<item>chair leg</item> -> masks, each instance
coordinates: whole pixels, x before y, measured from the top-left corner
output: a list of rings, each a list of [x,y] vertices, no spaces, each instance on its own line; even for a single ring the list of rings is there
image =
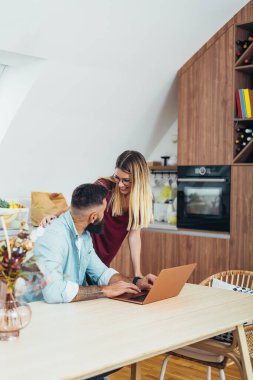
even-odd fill
[[[226,380],[224,370],[223,369],[219,369],[220,380]]]
[[[211,368],[209,365],[207,368],[207,375],[206,379],[209,380],[211,380]]]
[[[163,380],[164,378],[167,365],[168,360],[170,355],[168,354],[166,354],[165,358],[164,358],[162,366],[159,380]]]

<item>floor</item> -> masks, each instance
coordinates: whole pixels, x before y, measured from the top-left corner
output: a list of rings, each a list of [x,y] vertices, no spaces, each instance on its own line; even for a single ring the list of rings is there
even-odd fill
[[[173,357],[169,359],[165,377],[165,380],[206,380],[206,367],[193,362]],[[142,380],[157,380],[159,379],[161,367],[164,356],[165,355],[161,355],[142,362]],[[130,367],[125,367],[114,374],[110,375],[110,380],[130,380]],[[239,373],[235,365],[230,365],[225,369],[226,380],[241,380]],[[212,380],[220,380],[218,370],[212,368]]]

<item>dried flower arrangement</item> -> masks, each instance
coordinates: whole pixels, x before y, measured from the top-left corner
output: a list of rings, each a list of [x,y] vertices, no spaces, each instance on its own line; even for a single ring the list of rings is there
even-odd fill
[[[7,288],[7,293],[12,294],[14,293],[14,288],[16,280],[20,277],[28,281],[28,285],[32,285],[35,292],[41,289],[41,287],[45,286],[43,275],[36,264],[35,258],[32,254],[32,251],[34,243],[30,240],[26,222],[21,222],[21,229],[17,236],[9,239],[4,220],[1,218],[3,228],[5,235],[5,240],[0,242],[0,281],[6,282]]]
[[[0,300],[0,340],[4,340],[6,341],[16,339],[19,337],[19,331],[26,326],[30,321],[32,312],[30,306],[21,301],[21,302],[15,297],[14,290],[17,279],[23,278],[29,286],[30,285],[33,292],[38,292],[45,284],[44,278],[42,273],[36,264],[36,260],[32,253],[33,243],[29,237],[27,223],[24,221],[20,223],[21,227],[20,231],[17,236],[9,239],[4,218],[0,217],[6,239],[0,242],[0,286],[3,282],[6,286],[6,290],[5,299]]]

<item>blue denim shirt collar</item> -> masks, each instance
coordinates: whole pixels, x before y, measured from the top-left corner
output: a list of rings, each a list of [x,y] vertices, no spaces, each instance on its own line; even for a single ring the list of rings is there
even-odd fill
[[[79,238],[79,235],[77,231],[71,214],[70,210],[63,214],[64,220],[65,218],[66,223],[74,236],[77,240]],[[83,237],[88,235],[90,234],[86,231],[84,231],[80,236],[81,237]]]
[[[76,229],[72,216],[70,212],[70,210],[66,212],[62,215],[66,222],[66,223],[74,236],[77,238],[79,235]]]

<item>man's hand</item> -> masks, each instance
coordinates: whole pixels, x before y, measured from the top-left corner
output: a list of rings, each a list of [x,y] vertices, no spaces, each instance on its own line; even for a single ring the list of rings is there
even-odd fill
[[[45,228],[48,224],[51,224],[52,220],[58,217],[54,215],[47,215],[47,216],[43,218],[39,226],[41,226]]]
[[[156,276],[152,274],[149,274],[145,276],[137,281],[136,285],[137,285],[139,289],[144,290],[150,290],[155,281],[157,277],[158,276]]]
[[[103,286],[101,287],[103,292],[106,297],[111,298],[121,295],[125,293],[129,293],[136,294],[140,292],[140,289],[135,285],[130,282],[120,281],[116,282],[115,282],[109,285]]]

